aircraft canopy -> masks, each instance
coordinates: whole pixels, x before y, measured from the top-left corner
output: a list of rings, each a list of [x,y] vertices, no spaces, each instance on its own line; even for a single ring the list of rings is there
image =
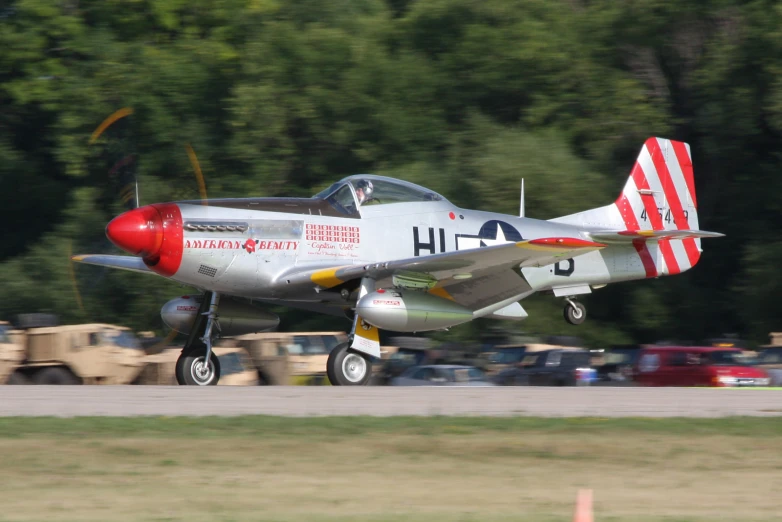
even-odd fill
[[[423,202],[432,201],[445,201],[444,197],[430,190],[415,184],[401,180],[387,177],[367,174],[346,177],[312,197],[326,200],[339,211],[347,215],[357,215],[359,207],[365,205],[378,205],[396,203]]]

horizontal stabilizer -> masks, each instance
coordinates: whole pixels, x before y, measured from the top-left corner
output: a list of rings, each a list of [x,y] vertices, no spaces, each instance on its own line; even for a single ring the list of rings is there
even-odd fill
[[[630,242],[641,239],[642,240],[657,241],[665,239],[672,240],[677,240],[703,238],[715,238],[725,236],[721,233],[698,230],[622,230],[620,231],[607,231],[589,232],[589,237],[596,241],[616,243],[617,242]]]
[[[71,257],[72,260],[82,263],[132,271],[151,274],[156,274],[148,268],[140,257],[125,256],[117,255],[91,255],[76,255]]]

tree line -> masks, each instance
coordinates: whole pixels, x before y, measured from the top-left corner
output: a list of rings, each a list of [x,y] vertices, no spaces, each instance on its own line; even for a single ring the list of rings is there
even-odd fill
[[[105,224],[124,207],[106,161],[116,146],[134,157],[141,204],[200,197],[187,146],[196,152],[209,197],[311,195],[346,175],[370,171],[430,186],[460,206],[516,214],[520,179],[525,178],[528,216],[546,219],[605,204],[616,198],[646,137],[659,136],[688,142],[692,149],[701,228],[726,233],[726,238],[706,241],[699,266],[677,277],[610,285],[586,298],[590,318],[578,330],[563,323],[560,300],[540,295],[524,301],[531,318],[511,328],[546,333],[578,333],[594,345],[671,339],[701,339],[731,333],[762,343],[780,322],[776,299],[782,284],[776,265],[782,242],[774,233],[780,217],[782,96],[782,10],[776,2],[723,0],[696,2],[577,0],[351,0],[282,2],[278,0],[15,0],[0,6],[0,208],[5,229],[0,247],[0,318],[29,311],[53,310],[66,322],[101,321],[160,331],[159,307],[169,298],[190,290],[154,277],[71,264],[69,253],[116,253],[104,235]],[[121,123],[92,144],[89,136],[106,116],[124,106],[134,111]],[[299,329],[326,326],[324,319],[294,312],[284,315],[284,326]],[[493,323],[488,321],[453,329],[454,338],[473,337]]]

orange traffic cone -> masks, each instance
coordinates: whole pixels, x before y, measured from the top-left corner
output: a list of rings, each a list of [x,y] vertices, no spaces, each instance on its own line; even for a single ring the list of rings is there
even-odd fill
[[[592,489],[581,489],[578,493],[573,522],[593,522],[592,495]]]

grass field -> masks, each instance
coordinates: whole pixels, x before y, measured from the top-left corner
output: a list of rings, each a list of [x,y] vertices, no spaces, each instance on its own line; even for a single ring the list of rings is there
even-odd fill
[[[459,521],[570,521],[578,488],[594,489],[595,521],[778,521],[782,512],[782,418],[740,418],[724,420],[393,418],[315,418],[242,417],[238,418],[164,418],[0,419],[0,520],[19,521],[334,521]]]

